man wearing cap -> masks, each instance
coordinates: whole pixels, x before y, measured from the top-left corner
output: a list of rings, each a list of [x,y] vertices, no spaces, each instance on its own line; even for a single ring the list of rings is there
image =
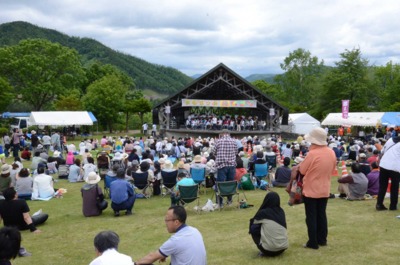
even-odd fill
[[[171,260],[170,264],[179,265],[184,264],[199,265],[203,265],[207,264],[206,251],[203,239],[201,233],[196,228],[186,225],[187,214],[184,207],[180,206],[171,206],[168,210],[165,216],[165,224],[169,233],[174,233],[158,250],[150,253],[135,263],[136,265],[147,264],[151,264],[158,260],[158,261],[163,262],[170,256]]]
[[[111,183],[110,188],[110,197],[112,202],[111,206],[114,211],[114,216],[118,217],[120,215],[119,211],[126,210],[126,215],[131,215],[135,200],[135,194],[132,186],[129,182],[125,180],[125,171],[123,168],[119,168],[116,175],[117,179]]]
[[[236,169],[235,171],[236,165],[237,145],[235,140],[230,137],[229,129],[223,129],[220,137],[215,144],[214,151],[216,158],[217,177],[217,181],[230,181],[234,180]],[[223,205],[223,199],[219,197],[219,202],[217,201],[220,207]],[[228,201],[231,201],[232,197],[228,195]]]
[[[331,176],[336,166],[336,157],[334,151],[327,146],[327,134],[325,130],[319,127],[312,130],[309,134],[305,135],[305,140],[311,144],[309,151],[303,162],[299,166],[299,171],[303,176],[303,196],[305,208],[306,222],[308,233],[308,242],[303,246],[307,248],[317,249],[321,246],[327,246],[328,225],[327,222],[326,210],[328,199],[330,195]]]
[[[32,153],[35,153],[37,147],[39,143],[39,139],[37,135],[35,130],[32,130],[31,133],[31,139]]]

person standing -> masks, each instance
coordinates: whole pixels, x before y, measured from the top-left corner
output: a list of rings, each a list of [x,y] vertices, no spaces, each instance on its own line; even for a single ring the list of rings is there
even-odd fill
[[[186,225],[187,214],[184,207],[180,206],[173,206],[168,209],[164,220],[169,233],[176,233],[168,239],[158,250],[150,253],[135,263],[136,265],[147,264],[151,264],[157,260],[164,262],[168,256],[171,256],[171,264],[179,265],[180,264],[203,265],[207,264],[206,251],[202,236],[200,232],[196,228]]]
[[[19,157],[20,141],[20,137],[24,136],[23,135],[22,130],[15,128],[14,127],[13,133],[11,138],[13,145],[13,157]]]
[[[31,133],[31,139],[32,153],[36,153],[35,152],[40,142],[35,130],[32,130]]]
[[[54,151],[63,151],[60,148],[60,136],[58,132],[57,131],[53,133],[51,137],[51,143],[54,148]]]
[[[238,152],[237,145],[235,139],[231,138],[229,131],[230,130],[224,129],[220,138],[216,141],[215,146],[215,152],[216,159],[215,163],[217,170],[217,181],[233,181],[236,173],[236,156]],[[221,208],[223,204],[223,199],[219,198],[217,202]],[[228,196],[228,202],[230,202],[233,196]]]
[[[9,153],[11,145],[11,139],[8,134],[9,133],[5,133],[4,137],[3,135],[4,152],[6,158],[10,157],[9,156]]]
[[[148,125],[146,122],[142,125],[143,130],[143,134],[146,136],[147,135]]]
[[[382,150],[382,155],[379,161],[380,172],[379,175],[379,190],[376,207],[376,210],[380,211],[388,209],[383,204],[386,193],[388,185],[389,179],[391,179],[390,198],[390,203],[389,210],[397,210],[398,198],[398,193],[400,177],[400,148],[399,137],[392,137],[387,141]]]
[[[312,130],[309,134],[305,135],[305,140],[311,144],[309,151],[303,162],[299,166],[299,170],[303,176],[303,196],[305,208],[306,222],[308,233],[308,242],[303,246],[307,248],[317,249],[321,246],[326,246],[327,244],[328,226],[326,212],[327,203],[330,195],[331,176],[336,166],[336,157],[334,151],[327,146],[327,134],[324,129],[317,127]]]
[[[118,247],[120,240],[118,234],[112,231],[102,231],[95,236],[94,240],[94,244],[96,255],[97,257],[88,265],[104,265],[108,264],[129,265],[133,264],[131,257],[124,254],[118,253]]]
[[[157,125],[156,124],[152,124],[152,133],[151,133],[153,137],[156,137],[157,129]]]

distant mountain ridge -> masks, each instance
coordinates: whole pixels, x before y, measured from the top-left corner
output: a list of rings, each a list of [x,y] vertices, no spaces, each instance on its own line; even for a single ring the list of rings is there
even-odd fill
[[[254,74],[247,76],[245,79],[250,82],[252,82],[258,80],[263,80],[271,84],[275,83],[274,82],[274,77],[277,75],[275,74]]]
[[[33,38],[40,38],[59,43],[64,46],[76,49],[81,56],[83,65],[87,65],[95,61],[116,66],[134,79],[137,88],[143,90],[149,89],[164,94],[172,94],[183,88],[192,81],[192,78],[184,74],[178,70],[171,67],[153,64],[137,57],[113,50],[99,42],[93,39],[87,38],[72,37],[51,29],[47,29],[33,25],[26,22],[19,21],[15,22],[0,24],[0,47],[18,44],[21,40]]]

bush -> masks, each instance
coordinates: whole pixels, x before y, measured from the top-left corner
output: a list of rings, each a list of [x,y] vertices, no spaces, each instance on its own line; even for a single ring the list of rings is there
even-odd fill
[[[5,134],[9,133],[9,129],[8,128],[0,127],[0,135],[2,138]]]

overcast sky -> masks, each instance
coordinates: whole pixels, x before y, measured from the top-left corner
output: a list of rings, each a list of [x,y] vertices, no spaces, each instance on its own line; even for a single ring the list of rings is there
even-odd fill
[[[202,74],[221,62],[246,78],[249,74],[281,73],[280,64],[289,53],[299,47],[310,51],[312,55],[324,60],[326,65],[332,65],[339,60],[339,54],[347,49],[360,48],[364,57],[374,65],[383,65],[391,60],[395,63],[399,63],[400,44],[399,24],[400,0],[336,0],[332,1],[318,0],[164,0],[26,0],[0,0],[0,23],[16,21],[25,21],[39,26],[56,30],[72,36],[93,38],[114,49],[143,59],[149,62],[173,67],[188,75]]]

